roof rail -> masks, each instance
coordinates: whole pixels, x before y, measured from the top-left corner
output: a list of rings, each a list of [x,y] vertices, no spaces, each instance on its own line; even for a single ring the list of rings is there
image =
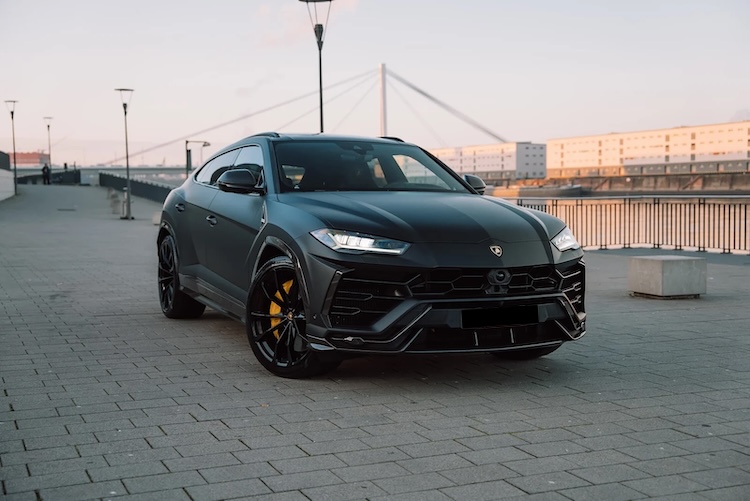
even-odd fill
[[[391,136],[380,136],[381,138],[386,139],[392,140],[400,142],[406,142],[402,139],[397,137]]]
[[[278,138],[281,136],[276,132],[261,132],[259,133],[253,134],[251,137],[261,136]]]

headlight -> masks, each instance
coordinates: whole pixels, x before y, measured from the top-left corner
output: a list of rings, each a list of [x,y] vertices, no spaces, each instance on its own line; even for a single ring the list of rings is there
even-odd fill
[[[564,229],[551,239],[551,243],[561,252],[568,250],[579,249],[580,245],[573,234],[570,229],[566,226]]]
[[[399,255],[404,253],[410,245],[409,243],[391,239],[347,231],[329,229],[325,228],[310,232],[312,236],[325,245],[334,250],[343,252],[358,253],[371,252],[369,253],[390,254]]]

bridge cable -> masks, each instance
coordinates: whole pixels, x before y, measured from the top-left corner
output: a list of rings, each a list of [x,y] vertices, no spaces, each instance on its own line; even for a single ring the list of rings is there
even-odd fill
[[[372,91],[379,81],[374,80],[370,86],[360,98],[354,105],[338,123],[333,129],[334,132],[341,126],[360,105],[364,100]]]
[[[412,112],[427,130],[428,130],[441,146],[447,147],[447,143],[443,139],[429,124],[416,110],[401,93],[396,86],[392,85],[389,81],[388,85],[390,90],[393,90],[396,94],[402,101]]]
[[[478,129],[486,134],[503,143],[508,141],[492,131],[451,106],[438,99],[395,73],[391,70],[388,70],[388,75],[392,77],[396,80],[452,114],[458,118]]]
[[[306,111],[289,122],[286,123],[280,127],[274,130],[280,131],[308,115],[314,112],[319,110],[319,105],[316,106]],[[367,79],[362,79],[362,80],[341,92],[325,100],[324,104],[328,104],[329,102],[333,101],[347,93],[353,90],[362,84],[367,82]]]
[[[319,90],[315,90],[294,98],[289,99],[282,102],[241,116],[225,122],[191,133],[157,145],[135,152],[130,155],[132,157],[145,153],[160,149],[167,146],[204,134],[247,119],[306,98],[319,94]],[[328,86],[323,89],[331,89],[360,78],[364,76],[369,76],[377,72],[377,70],[370,70],[363,73]],[[124,156],[103,163],[100,165],[108,165],[125,159]]]

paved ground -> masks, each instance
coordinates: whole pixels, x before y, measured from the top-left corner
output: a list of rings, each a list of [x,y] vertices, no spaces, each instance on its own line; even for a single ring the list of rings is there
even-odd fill
[[[699,300],[660,301],[629,297],[626,291],[627,255],[651,251],[609,251],[588,253],[588,335],[546,358],[528,363],[500,362],[489,356],[363,358],[347,362],[327,377],[301,382],[272,377],[253,359],[241,325],[209,312],[197,321],[170,321],[162,316],[156,299],[154,203],[136,199],[133,206],[135,221],[124,221],[111,211],[104,188],[19,185],[20,196],[0,203],[0,481],[0,498],[11,500],[78,500],[96,498],[183,500],[251,498],[285,500],[432,499],[626,500],[630,499],[729,500],[750,499],[750,256],[708,256],[709,293]]]

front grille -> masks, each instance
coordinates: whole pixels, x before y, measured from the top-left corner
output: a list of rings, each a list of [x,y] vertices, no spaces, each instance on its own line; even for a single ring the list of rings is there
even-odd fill
[[[583,311],[583,266],[576,262],[564,269],[556,268],[552,265],[543,265],[502,269],[462,269],[458,268],[396,271],[392,269],[375,268],[354,270],[344,273],[336,289],[329,313],[333,327],[366,327],[376,322],[408,297],[420,299],[463,299],[493,296],[514,296],[550,293],[565,290],[568,297],[579,311]]]
[[[557,272],[561,278],[561,289],[573,306],[577,313],[584,312],[585,276],[585,265],[580,261],[576,261],[571,263],[566,263],[558,267]]]

